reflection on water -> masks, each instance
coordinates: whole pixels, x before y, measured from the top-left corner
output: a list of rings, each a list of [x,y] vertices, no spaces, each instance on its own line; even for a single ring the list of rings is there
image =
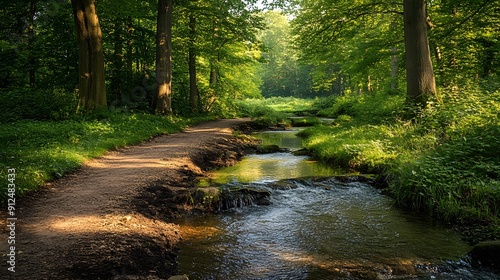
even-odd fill
[[[284,131],[268,131],[256,133],[255,132],[254,136],[262,140],[262,145],[277,145],[283,148],[287,148],[292,150],[296,149],[300,149],[302,146],[302,140],[295,134],[303,129],[295,129]]]
[[[290,178],[296,178],[314,176],[332,176],[344,174],[342,170],[331,167],[313,160],[306,156],[295,156],[290,153],[271,153],[273,154],[255,155],[251,155],[244,158],[241,162],[236,165],[221,169],[211,175],[212,183],[223,184],[228,183],[235,180],[243,183],[272,181]]]
[[[181,274],[189,274],[190,279],[430,279],[498,279],[495,275],[473,269],[459,258],[471,249],[453,232],[432,224],[425,220],[395,208],[391,199],[370,186],[359,183],[341,183],[332,178],[325,177],[321,179],[292,179],[295,188],[284,190],[274,190],[271,206],[252,206],[225,213],[189,218],[180,222],[184,240],[181,245],[181,251],[178,261]],[[269,182],[287,178],[298,178],[308,176],[330,176],[338,174],[335,170],[311,161],[306,157],[296,157],[287,153],[249,156],[236,166],[217,171],[214,178],[220,182],[228,182],[235,179],[246,182],[258,181],[267,183],[271,187],[277,184]],[[276,140],[282,143],[293,143],[294,140]],[[297,148],[294,143],[288,148]]]

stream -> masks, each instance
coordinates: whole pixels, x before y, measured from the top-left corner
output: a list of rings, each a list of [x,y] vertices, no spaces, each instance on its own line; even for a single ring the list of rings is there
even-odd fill
[[[271,205],[265,206],[252,205],[214,214],[187,218],[175,222],[180,223],[183,239],[178,260],[180,273],[189,275],[189,279],[398,279],[498,279],[498,275],[472,268],[463,257],[471,248],[454,232],[419,216],[395,207],[391,198],[381,194],[379,190],[360,182],[336,179],[332,176],[343,175],[343,171],[319,163],[306,156],[295,156],[290,153],[279,153],[247,156],[237,165],[212,172],[210,181],[201,182],[202,185],[220,186],[252,183],[272,189]],[[301,141],[293,131],[262,132],[255,135],[266,144],[276,144],[292,150],[301,148]]]

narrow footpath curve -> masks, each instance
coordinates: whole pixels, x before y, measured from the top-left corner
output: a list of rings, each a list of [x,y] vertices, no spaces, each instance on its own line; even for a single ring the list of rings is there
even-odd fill
[[[165,279],[176,273],[174,244],[180,240],[179,228],[168,221],[189,206],[189,195],[192,190],[194,178],[203,174],[203,169],[234,163],[242,155],[245,143],[233,137],[231,127],[250,121],[246,119],[234,119],[204,123],[190,128],[183,132],[157,137],[148,142],[110,152],[101,158],[88,161],[82,169],[51,184],[46,188],[18,202],[16,232],[16,273],[7,272],[6,255],[2,256],[0,279]],[[7,238],[6,219],[2,218],[0,253],[7,252]]]

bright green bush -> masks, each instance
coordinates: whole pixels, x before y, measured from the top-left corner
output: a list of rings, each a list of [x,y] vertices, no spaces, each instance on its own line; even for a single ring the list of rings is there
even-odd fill
[[[316,103],[315,106],[323,109],[320,109],[318,115],[334,118],[342,115],[346,115],[357,118],[358,120],[373,124],[377,123],[382,123],[387,120],[392,120],[396,116],[400,114],[403,109],[405,98],[400,95],[392,95],[381,93],[376,93],[378,94],[358,96],[360,95],[347,95],[334,98],[319,99]],[[324,102],[330,102],[330,106],[326,108]]]

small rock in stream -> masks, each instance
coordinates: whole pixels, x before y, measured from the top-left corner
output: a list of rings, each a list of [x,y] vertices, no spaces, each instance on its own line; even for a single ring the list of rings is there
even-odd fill
[[[496,271],[500,271],[500,240],[493,241],[488,241],[482,242],[478,244],[471,250],[469,254],[474,264],[481,266],[488,267]]]
[[[180,275],[172,276],[169,278],[167,279],[170,280],[189,280],[188,276],[184,274],[185,275]]]

